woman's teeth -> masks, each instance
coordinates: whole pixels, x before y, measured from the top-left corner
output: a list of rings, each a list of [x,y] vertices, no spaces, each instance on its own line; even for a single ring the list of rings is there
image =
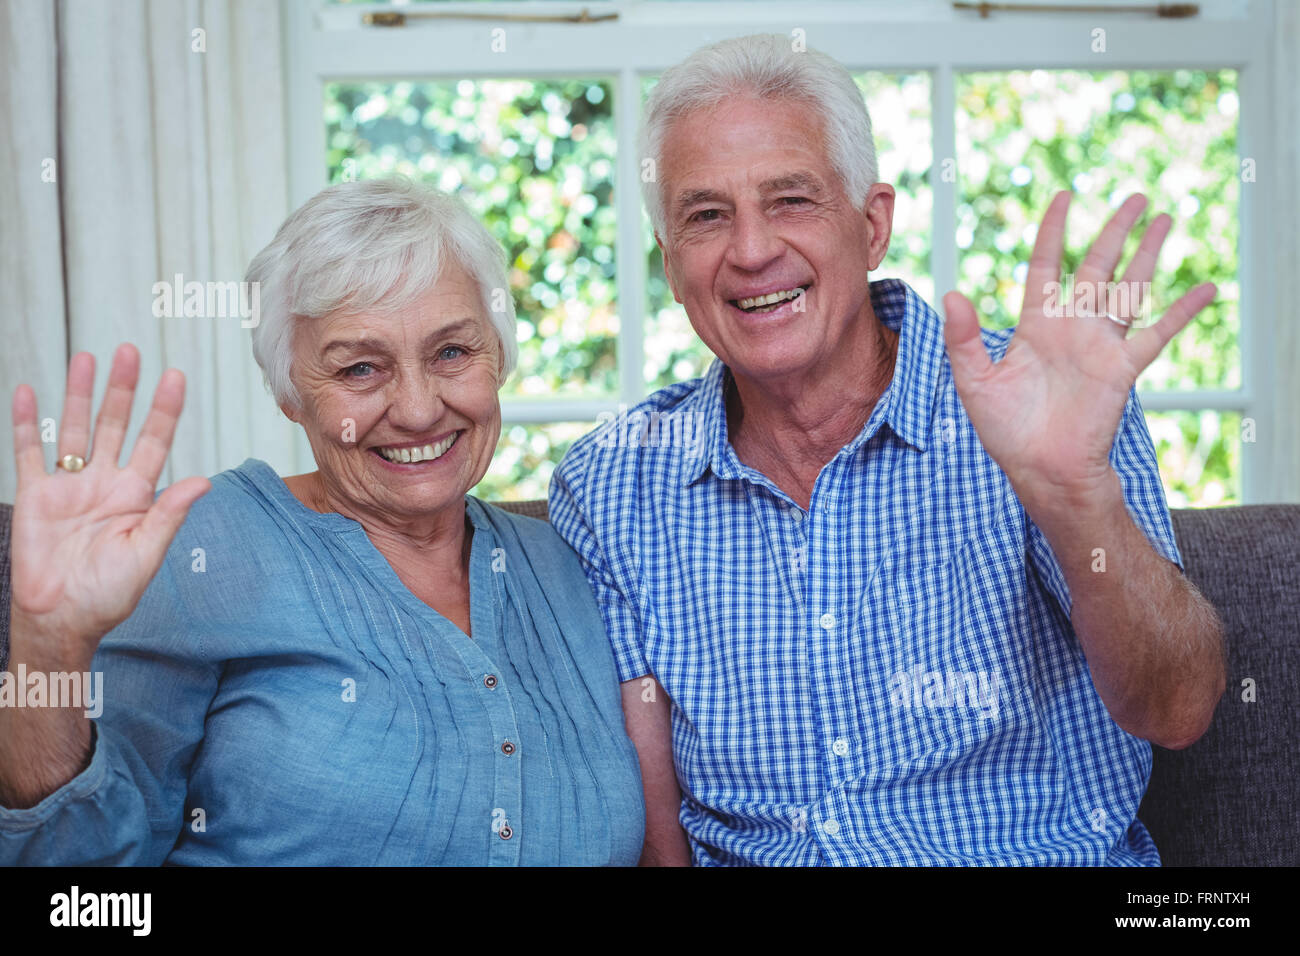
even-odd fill
[[[462,433],[458,431],[439,443],[420,447],[386,448],[377,449],[379,454],[387,460],[397,463],[415,463],[437,459],[447,452]]]
[[[774,306],[782,302],[801,296],[805,291],[803,287],[796,287],[791,289],[771,293],[761,296],[740,299],[735,302],[742,311],[769,311],[772,309],[763,307]]]

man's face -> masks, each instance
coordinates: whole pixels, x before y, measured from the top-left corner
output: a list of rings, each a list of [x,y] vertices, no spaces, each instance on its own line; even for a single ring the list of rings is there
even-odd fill
[[[892,187],[874,185],[863,210],[852,205],[830,163],[820,123],[804,102],[735,96],[714,109],[697,111],[674,122],[665,140],[661,170],[666,234],[659,237],[669,283],[700,338],[737,374],[760,380],[816,371],[842,346],[853,323],[869,312],[868,270],[877,268],[887,248],[893,203]],[[774,294],[782,300],[772,303],[754,301]]]

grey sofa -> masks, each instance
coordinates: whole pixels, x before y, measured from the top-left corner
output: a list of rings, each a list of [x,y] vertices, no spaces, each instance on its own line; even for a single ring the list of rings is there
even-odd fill
[[[1152,776],[1139,812],[1167,866],[1296,865],[1300,860],[1300,649],[1300,505],[1264,505],[1173,512],[1174,526],[1187,574],[1218,610],[1226,626],[1227,690],[1203,739],[1183,751],[1170,751],[1155,746]],[[9,557],[10,505],[0,505],[0,671],[7,665],[10,590]],[[545,501],[504,504],[508,509],[546,519]]]

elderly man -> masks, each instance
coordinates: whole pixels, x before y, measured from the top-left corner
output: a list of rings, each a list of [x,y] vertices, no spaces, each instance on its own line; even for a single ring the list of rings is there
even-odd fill
[[[1212,608],[1183,577],[1151,445],[1133,387],[1139,373],[1215,294],[1208,282],[1183,295],[1158,323],[1126,335],[1133,316],[1084,307],[1084,294],[1113,279],[1124,240],[1146,205],[1139,195],[1120,205],[1075,276],[1080,298],[1055,307],[1069,194],[1052,201],[1037,235],[1019,327],[1013,332],[982,332],[971,303],[955,291],[944,298],[946,322],[900,280],[868,280],[890,243],[894,189],[877,181],[869,118],[850,74],[823,54],[794,51],[783,37],[747,37],[707,47],[664,74],[648,105],[642,152],[657,174],[645,190],[672,290],[717,360],[703,378],[660,390],[610,430],[681,417],[693,423],[696,443],[631,442],[599,430],[573,445],[551,486],[552,522],[580,555],[610,633],[648,796],[646,863],[911,865],[1159,864],[1157,848],[1135,815],[1150,773],[1151,745],[1184,748],[1204,733],[1224,686],[1219,623]],[[1121,281],[1146,284],[1171,221],[1162,214],[1151,224]]]

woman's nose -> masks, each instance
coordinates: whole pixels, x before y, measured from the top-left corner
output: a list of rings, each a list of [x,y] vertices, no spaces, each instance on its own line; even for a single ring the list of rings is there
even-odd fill
[[[399,374],[391,385],[388,415],[390,422],[396,426],[413,431],[425,430],[441,417],[445,408],[441,393],[441,383],[436,375],[422,372],[404,371]]]

